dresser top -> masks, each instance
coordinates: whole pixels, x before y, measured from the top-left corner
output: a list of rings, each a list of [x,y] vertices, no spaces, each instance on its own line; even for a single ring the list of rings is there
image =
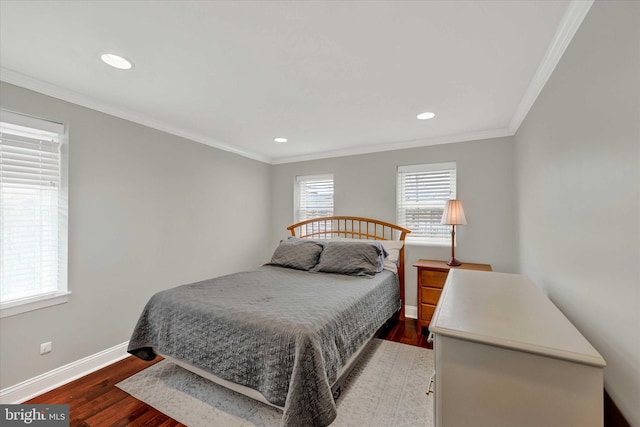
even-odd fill
[[[528,279],[524,275],[466,270],[452,269],[449,274],[440,300],[430,325],[430,330],[437,334],[538,354],[600,367],[604,367],[606,363],[602,357],[553,303]]]

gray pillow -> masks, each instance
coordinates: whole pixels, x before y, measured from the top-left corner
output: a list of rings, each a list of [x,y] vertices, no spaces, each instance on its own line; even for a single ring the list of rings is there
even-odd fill
[[[378,272],[382,271],[384,263],[385,253],[383,248],[379,242],[365,240],[362,242],[354,242],[332,241],[327,242],[323,251],[322,251],[318,265],[311,270],[317,272],[337,273],[341,274],[372,277]]]
[[[315,241],[295,238],[291,238],[286,240],[281,241],[274,253],[270,262],[268,265],[273,265],[290,268],[308,271],[317,265],[323,248],[322,244]]]

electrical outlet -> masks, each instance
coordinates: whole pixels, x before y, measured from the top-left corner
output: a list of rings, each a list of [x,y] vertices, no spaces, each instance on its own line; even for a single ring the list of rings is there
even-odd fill
[[[42,343],[40,346],[40,354],[42,355],[48,353],[50,353],[52,350],[52,342],[45,342],[47,343]]]

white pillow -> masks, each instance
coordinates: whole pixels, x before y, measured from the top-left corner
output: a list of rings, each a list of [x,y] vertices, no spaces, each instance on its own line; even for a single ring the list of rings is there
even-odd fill
[[[404,245],[404,241],[392,240],[382,240],[380,241],[387,252],[389,254],[385,260],[384,268],[397,274],[400,251]]]

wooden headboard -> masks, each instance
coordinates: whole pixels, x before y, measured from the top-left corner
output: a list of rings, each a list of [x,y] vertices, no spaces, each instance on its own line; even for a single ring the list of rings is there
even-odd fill
[[[328,239],[341,237],[345,238],[379,240],[399,240],[404,241],[406,236],[412,230],[386,222],[368,218],[349,216],[330,216],[311,219],[294,224],[287,227],[292,236],[303,238]],[[404,321],[405,315],[405,270],[405,250],[404,245],[399,254],[398,276],[400,285],[400,296],[402,303],[399,318]]]

